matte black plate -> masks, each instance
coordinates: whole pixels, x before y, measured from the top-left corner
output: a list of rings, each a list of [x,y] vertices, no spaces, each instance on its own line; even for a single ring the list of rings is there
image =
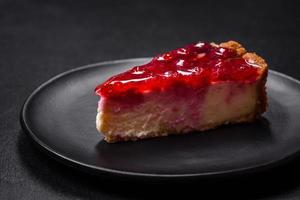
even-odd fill
[[[134,66],[146,63],[150,59],[142,58],[99,63],[72,70],[59,75],[42,85],[31,94],[25,103],[21,113],[21,123],[26,133],[44,150],[64,163],[95,174],[104,174],[140,178],[179,179],[225,175],[255,171],[271,167],[296,155],[300,148],[300,85],[298,81],[278,72],[270,71],[267,84],[267,89],[269,100],[269,108],[262,118],[254,123],[225,126],[209,131],[181,136],[173,136],[134,142],[108,144],[103,140],[103,136],[96,131],[95,120],[98,97],[94,95],[94,89],[96,85],[104,81],[111,76]]]

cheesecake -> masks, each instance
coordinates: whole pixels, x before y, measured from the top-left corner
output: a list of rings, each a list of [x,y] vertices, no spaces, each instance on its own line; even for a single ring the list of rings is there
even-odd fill
[[[267,107],[267,98],[265,85],[267,80],[268,66],[264,59],[254,53],[249,53],[240,43],[233,41],[228,41],[221,44],[201,42],[197,42],[156,56],[150,62],[140,66],[134,66],[129,70],[112,77],[95,88],[95,93],[101,97],[98,106],[98,113],[96,119],[96,126],[99,132],[103,134],[106,141],[110,143],[121,141],[137,140],[141,139],[203,131],[215,128],[221,125],[245,122],[251,122],[260,117]]]

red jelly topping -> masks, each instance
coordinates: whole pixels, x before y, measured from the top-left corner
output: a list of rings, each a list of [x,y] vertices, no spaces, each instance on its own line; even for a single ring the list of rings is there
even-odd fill
[[[249,63],[235,52],[237,51],[231,49],[214,46],[208,43],[198,42],[166,53],[153,58],[150,62],[144,65],[134,67],[130,70],[112,77],[102,84],[96,87],[95,92],[102,96],[111,96],[118,95],[130,92],[135,94],[142,93],[146,93],[150,91],[161,91],[166,89],[166,88],[183,84],[186,86],[198,88],[221,81],[237,81],[246,83],[250,83],[256,80],[258,76],[258,69],[256,65]]]

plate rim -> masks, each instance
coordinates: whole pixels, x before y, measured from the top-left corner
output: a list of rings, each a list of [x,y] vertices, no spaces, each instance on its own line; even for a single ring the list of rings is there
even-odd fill
[[[126,62],[134,62],[139,61],[150,60],[152,57],[144,57],[140,58],[136,58],[122,59],[107,61],[99,62],[91,64],[85,65],[75,68],[66,71],[54,76],[34,89],[26,99],[23,104],[21,109],[19,118],[22,129],[32,140],[37,147],[45,153],[56,160],[64,164],[72,167],[86,172],[95,175],[103,175],[108,174],[120,176],[125,176],[129,178],[140,178],[144,179],[147,178],[164,180],[169,179],[179,179],[197,178],[220,177],[231,176],[235,175],[246,174],[263,171],[268,169],[277,167],[282,165],[294,159],[300,155],[300,149],[293,153],[278,159],[261,164],[238,168],[234,169],[209,172],[190,173],[182,174],[170,174],[146,173],[127,171],[119,170],[96,166],[84,163],[73,159],[61,154],[54,149],[50,147],[38,138],[32,129],[31,129],[26,120],[26,114],[29,104],[36,95],[43,90],[46,86],[59,79],[65,76],[75,72],[87,69],[106,65],[110,64],[114,64]],[[277,71],[272,70],[268,69],[269,73],[289,80],[299,85],[300,87],[300,81],[290,76]]]

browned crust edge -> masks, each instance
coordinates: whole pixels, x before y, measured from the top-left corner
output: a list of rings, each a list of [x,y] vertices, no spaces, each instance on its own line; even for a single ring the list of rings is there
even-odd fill
[[[128,136],[112,135],[105,135],[105,141],[109,143],[114,143],[122,141],[126,142],[127,141],[135,141],[143,139],[148,139],[152,138],[159,137],[174,135],[180,135],[189,134],[194,131],[185,132],[165,131],[162,129],[159,131],[154,133],[154,132],[144,135],[140,137],[132,136]],[[227,122],[217,123],[211,124],[204,126],[200,129],[194,130],[195,131],[201,131],[212,130],[225,125],[241,123],[249,123],[253,121],[259,116],[257,111],[253,113],[243,116],[241,116],[235,119],[231,120]]]
[[[268,65],[264,59],[256,54],[257,53],[250,53],[239,43],[235,41],[227,41],[229,42],[222,43],[218,46],[235,50],[237,53],[250,63],[257,65],[258,65],[259,69],[260,76],[259,77],[258,90],[259,88],[258,95],[257,108],[256,110],[254,119],[258,117],[263,113],[265,112],[268,106],[268,103],[266,89],[266,84],[268,73]]]
[[[254,121],[256,119],[261,116],[261,114],[265,112],[267,108],[268,104],[266,89],[265,85],[267,80],[268,72],[268,66],[264,59],[255,53],[248,53],[244,47],[239,43],[235,41],[230,41],[219,44],[219,46],[226,48],[232,49],[236,51],[238,55],[242,56],[245,59],[250,63],[256,64],[260,68],[259,73],[260,73],[258,89],[259,89],[258,94],[258,98],[255,111],[250,114],[245,116],[241,116],[237,118],[224,123],[212,124],[203,127],[196,131],[203,131],[207,130],[214,129],[222,125],[228,124],[232,124],[245,122],[245,123]],[[105,136],[105,140],[109,143],[113,143],[121,141],[135,141],[137,140],[164,136],[173,135],[186,134],[190,132],[174,132],[170,133],[163,130],[161,130],[155,133],[150,133],[141,137],[129,136],[122,137],[118,135],[108,135],[104,134]],[[214,46],[218,44],[212,43]]]

